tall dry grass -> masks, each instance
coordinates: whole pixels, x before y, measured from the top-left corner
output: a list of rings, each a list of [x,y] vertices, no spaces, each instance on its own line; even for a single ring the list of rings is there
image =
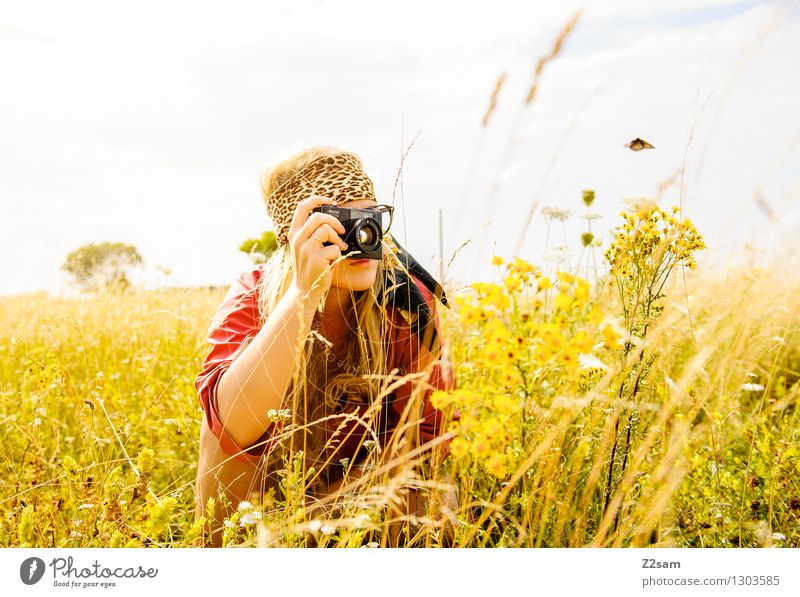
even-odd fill
[[[797,414],[799,281],[776,268],[746,269],[723,274],[694,270],[683,281],[673,275],[664,310],[629,356],[657,355],[637,395],[620,397],[617,383],[623,365],[614,360],[620,349],[605,344],[603,327],[619,320],[617,299],[609,285],[597,286],[583,306],[574,304],[562,313],[555,309],[557,295],[574,293],[581,279],[542,290],[539,283],[462,293],[461,307],[442,313],[452,358],[457,362],[463,427],[457,432],[469,445],[434,475],[413,466],[414,455],[368,472],[329,501],[330,508],[309,513],[302,506],[302,467],[287,466],[281,494],[242,507],[226,527],[225,545],[305,545],[310,534],[318,545],[381,545],[391,521],[404,523],[405,545],[456,546],[797,546],[800,541],[800,441]],[[0,415],[6,430],[0,451],[2,545],[68,546],[203,545],[202,529],[192,519],[200,410],[192,382],[203,360],[203,334],[224,290],[156,291],[59,300],[44,294],[2,299]],[[530,321],[565,317],[563,342],[594,334],[591,354],[609,369],[598,368],[595,362],[573,368],[551,365],[550,371],[534,373],[533,358],[522,351],[507,363],[542,376],[504,386],[512,404],[497,401],[506,366],[487,370],[489,344],[498,332],[490,321],[502,321],[512,343]],[[423,516],[397,514],[395,507],[410,489],[417,489],[429,508]],[[513,436],[490,450],[474,444],[500,416],[501,430]],[[459,494],[459,506],[452,511],[442,501],[451,479]],[[492,467],[492,456],[508,452],[502,471]],[[486,321],[469,309],[494,310]]]

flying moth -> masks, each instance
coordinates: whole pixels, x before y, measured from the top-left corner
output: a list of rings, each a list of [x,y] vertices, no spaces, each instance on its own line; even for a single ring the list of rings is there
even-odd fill
[[[639,151],[643,149],[654,149],[654,146],[648,142],[638,137],[623,146],[629,148],[633,151]]]

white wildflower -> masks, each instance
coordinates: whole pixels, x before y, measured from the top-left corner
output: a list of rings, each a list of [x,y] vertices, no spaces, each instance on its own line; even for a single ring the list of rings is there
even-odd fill
[[[252,504],[248,501],[243,500],[239,502],[238,509],[241,511],[250,510],[254,509],[253,508]]]
[[[581,353],[578,358],[581,368],[586,369],[598,368],[600,369],[607,370],[608,366],[598,358],[594,355]]]
[[[267,419],[274,423],[277,423],[290,420],[292,418],[291,409],[269,409],[267,413]]]
[[[772,537],[773,541],[784,541],[786,540],[786,536],[784,534],[775,532],[777,533],[773,533]]]
[[[571,210],[547,205],[549,206],[543,206],[541,210],[542,213],[546,219],[552,219],[562,221],[564,221],[569,218],[572,214]]]
[[[320,529],[320,532],[325,535],[330,535],[334,533],[336,529],[332,526],[327,524],[326,525],[322,525]]]
[[[262,519],[262,513],[257,511],[249,511],[242,516],[240,520],[240,526],[252,525],[257,523],[258,521]]]
[[[765,390],[765,386],[755,383],[746,383],[741,385],[741,390],[748,392],[761,392]]]
[[[353,523],[354,528],[364,528],[370,525],[370,517],[367,515],[362,513],[355,517]]]
[[[307,527],[310,532],[315,533],[319,531],[321,527],[321,522],[318,520],[313,520],[308,523]]]

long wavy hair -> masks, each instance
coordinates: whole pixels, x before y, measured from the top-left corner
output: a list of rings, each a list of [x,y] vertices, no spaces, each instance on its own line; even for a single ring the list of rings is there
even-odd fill
[[[349,324],[354,326],[345,336],[342,346],[335,347],[318,332],[320,318],[324,316],[325,296],[321,300],[313,319],[310,332],[300,344],[296,370],[287,390],[284,403],[291,408],[294,449],[302,449],[307,463],[326,473],[318,476],[320,484],[338,476],[330,469],[334,462],[324,454],[330,448],[326,418],[336,419],[344,402],[372,405],[391,378],[387,370],[391,320],[385,306],[378,300],[385,290],[385,283],[393,284],[395,267],[403,267],[397,258],[396,249],[388,235],[384,238],[382,256],[373,286],[365,290],[349,292],[353,307]],[[266,262],[257,290],[260,325],[264,323],[289,288],[294,274],[294,265],[290,247],[286,244],[277,248]],[[260,176],[260,184],[265,202],[272,191],[316,158],[337,153],[339,149],[329,146],[317,146],[302,150],[265,168]],[[289,447],[290,442],[285,441],[269,455],[274,467]]]

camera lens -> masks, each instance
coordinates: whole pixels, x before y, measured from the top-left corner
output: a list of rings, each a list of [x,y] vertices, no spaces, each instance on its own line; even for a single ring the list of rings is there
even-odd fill
[[[371,245],[374,241],[374,235],[371,229],[367,228],[362,228],[359,232],[358,242],[363,245]]]
[[[380,243],[381,235],[380,225],[375,220],[367,218],[359,222],[354,231],[354,236],[361,251],[368,252],[374,251]]]

